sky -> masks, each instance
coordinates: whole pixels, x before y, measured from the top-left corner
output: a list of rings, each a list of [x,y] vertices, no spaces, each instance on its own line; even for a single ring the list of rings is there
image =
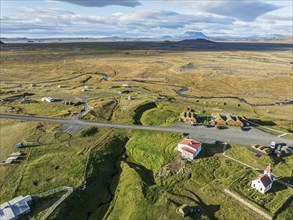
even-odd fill
[[[277,0],[273,1],[265,0],[156,0],[29,0],[1,0],[1,22],[1,37],[27,37],[31,38],[62,37],[108,37],[112,36],[127,37],[135,37],[140,38],[144,37],[159,38],[163,36],[178,36],[182,35],[187,31],[201,32],[208,36],[214,37],[221,36],[241,37],[256,36],[279,35],[292,36],[292,16],[293,6],[291,0]]]

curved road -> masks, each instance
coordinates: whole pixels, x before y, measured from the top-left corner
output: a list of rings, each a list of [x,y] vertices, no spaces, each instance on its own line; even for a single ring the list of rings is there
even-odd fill
[[[182,86],[171,84],[163,83],[159,81],[155,81],[135,80],[111,80],[114,82],[137,82],[147,84],[158,84],[164,86],[170,86],[178,88],[176,92],[177,95],[181,97],[187,98],[198,99],[222,99],[224,98],[237,100],[250,106],[266,106],[287,105],[291,105],[293,104],[293,100],[289,101],[270,103],[263,104],[251,103],[244,99],[236,96],[191,96],[183,94],[185,92],[189,91],[189,88]],[[82,73],[75,76],[69,78],[63,79],[57,79],[45,81],[35,82],[35,84],[47,84],[51,83],[64,82],[76,79],[80,77],[85,76],[92,73]],[[4,82],[0,81],[0,84],[6,84],[10,85],[19,86],[23,84],[32,84],[30,83],[22,83]],[[110,77],[109,75],[102,73],[95,73],[103,76],[103,80],[107,81]]]
[[[243,131],[237,127],[231,127],[228,129],[220,130],[213,128],[207,128],[203,126],[191,126],[187,124],[177,123],[172,126],[165,127],[153,126],[145,126],[137,125],[121,124],[94,122],[80,120],[79,118],[75,117],[71,119],[64,119],[44,117],[28,116],[5,114],[0,114],[0,118],[13,119],[32,121],[54,122],[68,125],[85,127],[89,126],[110,127],[115,128],[132,129],[143,130],[165,132],[188,133],[191,137],[196,139],[201,142],[208,143],[214,140],[248,146],[255,144],[264,145],[269,145],[273,141],[279,143],[283,143],[289,146],[293,146],[293,139],[287,139],[278,137],[253,128],[248,131]]]

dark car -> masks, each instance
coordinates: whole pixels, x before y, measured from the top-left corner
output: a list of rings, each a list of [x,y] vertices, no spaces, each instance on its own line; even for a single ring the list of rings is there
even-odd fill
[[[248,127],[242,126],[240,127],[242,131],[248,131],[252,128],[250,127]]]

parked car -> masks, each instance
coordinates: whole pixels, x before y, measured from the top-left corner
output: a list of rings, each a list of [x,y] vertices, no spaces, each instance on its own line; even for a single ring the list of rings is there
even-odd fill
[[[21,143],[17,143],[19,144],[16,144],[16,148],[23,148],[25,146]]]
[[[223,126],[216,125],[215,128],[220,130],[226,128]]]
[[[215,145],[219,142],[217,140],[213,140],[211,143],[211,144]]]
[[[53,98],[49,97],[43,97],[41,100],[41,101],[46,102],[54,102],[55,100]]]
[[[248,127],[242,126],[240,127],[242,131],[247,131],[251,129],[251,127]]]

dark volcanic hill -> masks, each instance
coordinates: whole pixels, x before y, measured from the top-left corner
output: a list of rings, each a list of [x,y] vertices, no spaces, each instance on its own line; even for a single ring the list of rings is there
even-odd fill
[[[0,40],[0,44],[4,44],[5,43]]]
[[[212,41],[211,40],[203,39],[202,39],[187,39],[177,42],[180,43],[216,43]]]

